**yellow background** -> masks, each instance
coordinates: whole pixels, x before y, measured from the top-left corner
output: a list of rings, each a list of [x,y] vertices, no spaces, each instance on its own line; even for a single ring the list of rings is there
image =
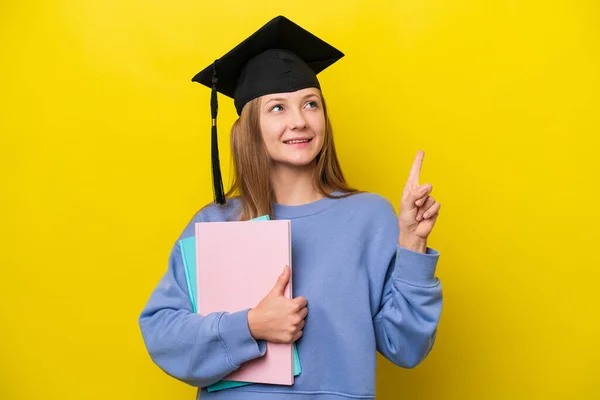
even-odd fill
[[[0,399],[192,399],[196,390],[163,374],[147,357],[136,319],[165,267],[171,245],[195,211],[212,199],[209,156],[210,146],[209,90],[189,79],[276,14],[285,15],[343,50],[347,56],[320,76],[333,121],[340,158],[349,182],[361,189],[378,192],[397,204],[416,150],[426,151],[421,181],[433,183],[433,196],[442,203],[441,215],[428,243],[441,252],[438,275],[443,282],[445,302],[436,345],[428,358],[414,370],[398,369],[380,356],[377,379],[378,399],[600,399],[598,203],[598,158],[600,126],[600,8],[596,0],[498,1],[465,0],[285,2],[261,1],[3,1],[0,7],[1,60],[0,65],[1,266],[0,289]],[[236,117],[231,100],[221,97],[219,127],[224,176],[229,178],[229,128]]]

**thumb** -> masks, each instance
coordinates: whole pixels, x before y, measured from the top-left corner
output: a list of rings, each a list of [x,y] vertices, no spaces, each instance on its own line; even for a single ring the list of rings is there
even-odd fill
[[[284,294],[285,289],[289,281],[290,277],[290,267],[286,265],[283,272],[280,275],[271,292],[271,294],[281,296],[285,295]]]

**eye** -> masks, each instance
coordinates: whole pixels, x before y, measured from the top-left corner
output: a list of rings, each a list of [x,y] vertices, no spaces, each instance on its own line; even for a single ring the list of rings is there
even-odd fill
[[[309,102],[308,102],[306,106],[309,108],[318,108],[318,103],[315,101],[311,101]]]
[[[277,104],[279,105],[276,105],[269,109],[269,112],[274,112],[272,111],[279,112],[283,110],[283,106],[281,104]]]

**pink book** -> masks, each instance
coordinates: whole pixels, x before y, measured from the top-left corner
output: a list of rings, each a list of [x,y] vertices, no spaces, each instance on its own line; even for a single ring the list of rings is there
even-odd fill
[[[204,222],[195,223],[197,283],[197,299],[198,313],[202,315],[223,311],[231,313],[254,307],[270,292],[286,265],[291,266],[291,224],[289,220]],[[265,356],[243,363],[238,369],[222,379],[226,380],[271,384],[291,385],[294,383],[292,345],[268,342]],[[286,298],[292,298],[291,279],[285,291]]]

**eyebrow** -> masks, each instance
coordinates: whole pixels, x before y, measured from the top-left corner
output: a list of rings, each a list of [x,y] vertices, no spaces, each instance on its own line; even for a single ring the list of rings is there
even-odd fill
[[[276,101],[280,102],[284,102],[288,100],[284,98],[274,98],[269,100],[264,104],[267,104]],[[311,93],[306,95],[302,98],[303,101],[311,97],[314,97],[319,98],[319,96],[315,93]]]

